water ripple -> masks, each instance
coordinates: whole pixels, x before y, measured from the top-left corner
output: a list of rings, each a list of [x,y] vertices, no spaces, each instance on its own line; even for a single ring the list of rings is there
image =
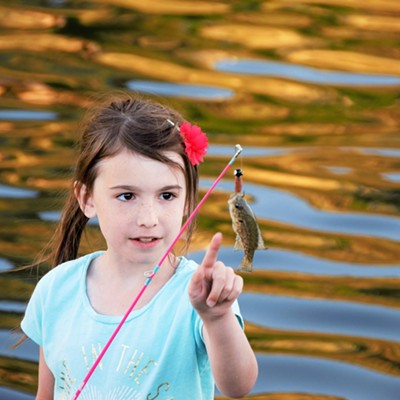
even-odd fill
[[[285,392],[319,394],[335,396],[348,400],[398,400],[400,391],[400,379],[351,364],[319,358],[285,355],[270,355],[258,354],[257,358],[260,370],[258,380],[251,393],[280,393]]]
[[[0,120],[25,121],[35,120],[46,121],[59,119],[57,113],[46,111],[19,110],[0,110]]]
[[[387,266],[379,265],[359,264],[344,262],[340,262],[309,256],[304,254],[286,250],[268,249],[268,251],[256,251],[253,262],[253,269],[258,270],[283,271],[288,272],[304,273],[312,275],[329,276],[333,276],[366,277],[370,278],[383,277],[400,277],[400,265]],[[219,257],[227,265],[237,268],[240,264],[243,252],[236,251],[231,247],[222,247],[219,251]],[[188,254],[190,258],[200,263],[204,257],[206,251],[199,251]]]
[[[389,181],[396,182],[400,182],[400,173],[386,173],[382,174],[384,178],[385,179]]]
[[[248,59],[227,59],[215,62],[215,68],[220,71],[242,74],[279,77],[304,82],[316,84],[340,85],[349,86],[395,86],[400,85],[400,77],[380,74],[371,74],[337,71],[318,69],[300,65],[282,62]]]
[[[400,342],[400,311],[381,306],[369,305],[333,300],[308,299],[284,296],[250,293],[241,293],[239,302],[243,316],[245,320],[265,327],[299,331],[312,331],[381,339]]]
[[[15,349],[12,348],[21,337],[23,333],[19,334],[15,333],[8,330],[0,329],[0,356],[4,357],[8,357],[17,359],[21,359],[26,361],[39,362],[39,346],[31,340],[29,339],[26,340]]]
[[[0,198],[32,198],[37,197],[37,192],[33,190],[25,189],[6,185],[0,184]]]
[[[12,269],[14,266],[11,262],[6,259],[2,258],[0,258],[0,272],[2,271],[6,271]]]
[[[132,80],[127,82],[127,87],[131,90],[151,94],[173,97],[181,97],[206,100],[224,100],[234,97],[234,90],[211,86],[176,83],[172,83],[156,81],[138,80]]]
[[[21,392],[16,390],[4,387],[0,387],[0,399],[13,400],[35,400],[35,396],[24,393]]]
[[[0,311],[4,312],[19,313],[24,313],[26,308],[26,304],[21,302],[16,301],[4,300],[0,300]]]

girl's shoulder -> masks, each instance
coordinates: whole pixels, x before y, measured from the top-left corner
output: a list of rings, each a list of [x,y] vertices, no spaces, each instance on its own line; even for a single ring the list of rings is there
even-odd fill
[[[179,261],[178,270],[190,273],[191,272],[195,271],[198,265],[199,264],[190,259],[188,259],[184,256],[180,256],[179,259]]]
[[[40,279],[39,284],[42,285],[53,284],[60,281],[62,282],[68,279],[73,279],[74,277],[78,279],[83,275],[81,274],[86,274],[87,269],[93,259],[97,257],[103,253],[103,251],[98,251],[80,257],[76,259],[67,261],[59,265],[52,269],[48,272]]]
[[[179,263],[176,272],[177,275],[183,278],[186,277],[190,277],[194,272],[197,269],[198,265],[195,261],[188,259],[184,256],[180,256],[179,259]]]

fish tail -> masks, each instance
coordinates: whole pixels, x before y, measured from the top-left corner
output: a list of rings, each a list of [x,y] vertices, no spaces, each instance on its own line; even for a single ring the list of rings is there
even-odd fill
[[[245,256],[242,260],[240,267],[240,271],[245,272],[251,272],[252,270],[252,261],[250,260],[246,257]]]

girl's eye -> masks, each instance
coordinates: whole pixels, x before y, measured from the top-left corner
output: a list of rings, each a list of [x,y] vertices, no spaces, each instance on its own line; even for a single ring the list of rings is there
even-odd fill
[[[134,194],[132,193],[123,193],[119,195],[118,194],[117,199],[118,199],[122,201],[128,201],[134,198]]]
[[[167,201],[171,200],[176,197],[176,195],[170,192],[166,192],[161,194],[161,198],[164,200],[168,200]]]

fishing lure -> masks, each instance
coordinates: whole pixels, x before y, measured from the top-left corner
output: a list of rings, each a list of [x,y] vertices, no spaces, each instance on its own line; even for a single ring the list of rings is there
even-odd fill
[[[230,214],[231,216],[233,229],[236,234],[235,250],[244,249],[244,255],[240,266],[240,270],[246,272],[251,272],[255,250],[262,249],[266,249],[261,232],[256,220],[254,213],[245,198],[245,195],[242,189],[242,177],[243,173],[240,169],[236,169],[234,173],[235,177],[235,192],[230,197],[228,201]]]

